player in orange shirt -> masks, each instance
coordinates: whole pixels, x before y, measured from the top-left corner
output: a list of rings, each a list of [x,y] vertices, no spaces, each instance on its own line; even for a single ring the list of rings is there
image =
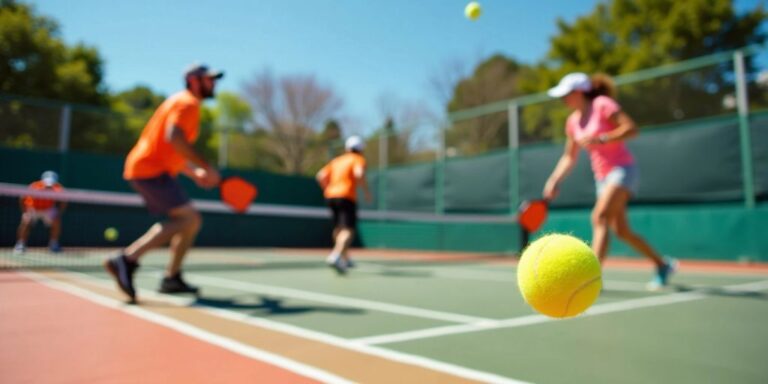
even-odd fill
[[[158,291],[165,293],[197,293],[198,288],[187,284],[181,277],[181,265],[188,250],[192,245],[202,224],[201,215],[193,206],[176,177],[180,172],[189,177],[199,186],[205,188],[215,187],[220,181],[219,172],[208,163],[193,146],[199,134],[200,105],[203,99],[213,97],[216,80],[223,78],[223,72],[213,71],[204,65],[194,65],[185,72],[186,89],[168,98],[161,104],[145,127],[137,143],[127,156],[123,176],[143,198],[150,213],[163,215],[166,219],[155,224],[141,237],[120,252],[117,256],[105,261],[105,268],[116,280],[120,289],[135,302],[136,294],[133,282],[133,275],[139,266],[138,261],[150,249],[170,243],[172,257]]]
[[[355,233],[357,221],[357,186],[362,187],[367,201],[371,201],[371,197],[365,174],[366,162],[362,152],[365,145],[359,136],[350,136],[345,143],[345,153],[333,159],[317,173],[316,178],[322,189],[328,205],[332,212],[334,227],[333,235],[334,241],[334,247],[326,262],[338,272],[342,274],[346,272],[348,268],[354,265],[347,253]]]
[[[29,235],[30,227],[40,220],[50,229],[49,240],[49,248],[51,252],[57,253],[61,251],[59,240],[61,229],[61,217],[66,207],[66,203],[62,201],[57,203],[53,200],[42,198],[37,198],[30,196],[25,196],[20,199],[20,207],[22,211],[22,216],[20,224],[18,228],[17,242],[14,248],[14,253],[24,253],[26,250],[26,245]],[[62,191],[63,187],[58,182],[58,175],[53,171],[45,171],[42,175],[40,180],[34,182],[29,185],[29,189],[39,191],[47,190],[57,192]]]

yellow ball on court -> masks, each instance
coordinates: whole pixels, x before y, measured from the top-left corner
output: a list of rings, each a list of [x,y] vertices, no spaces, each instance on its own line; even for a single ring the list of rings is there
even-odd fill
[[[475,20],[479,18],[482,12],[482,8],[478,2],[473,1],[469,3],[468,3],[465,8],[465,16],[471,20]]]
[[[600,262],[589,246],[579,239],[569,235],[559,234],[550,234],[537,239],[524,250],[517,267],[517,276],[519,288],[525,301],[538,312],[551,317],[560,318],[572,317],[580,314],[593,304],[599,295],[602,287]]]
[[[118,238],[119,234],[116,228],[112,227],[108,227],[110,228],[105,229],[104,234],[105,239],[109,241],[114,241]]]

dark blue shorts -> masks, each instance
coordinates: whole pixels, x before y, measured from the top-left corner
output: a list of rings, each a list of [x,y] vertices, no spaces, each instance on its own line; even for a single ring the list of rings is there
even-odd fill
[[[145,202],[147,208],[152,214],[167,215],[169,211],[173,209],[189,203],[189,198],[176,178],[164,173],[163,175],[152,178],[128,180],[131,185],[142,197]]]

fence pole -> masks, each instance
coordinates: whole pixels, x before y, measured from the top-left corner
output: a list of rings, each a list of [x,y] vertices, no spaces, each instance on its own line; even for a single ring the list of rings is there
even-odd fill
[[[508,107],[508,145],[509,167],[509,211],[511,215],[515,215],[520,202],[519,189],[519,107],[517,103],[511,102]]]
[[[444,214],[445,210],[444,201],[444,172],[446,153],[445,155],[446,141],[445,133],[446,128],[441,124],[439,128],[439,147],[436,154],[435,171],[435,213],[439,215]]]
[[[745,206],[749,209],[754,208],[755,204],[754,179],[754,174],[752,161],[751,138],[749,119],[749,110],[747,94],[747,88],[744,55],[743,51],[739,50],[734,53],[734,68],[736,80],[736,90],[738,113],[741,154],[743,189]]]
[[[383,128],[379,137],[379,160],[377,198],[378,196],[378,209],[384,211],[387,209],[386,200],[386,195],[387,185],[386,181],[387,177],[388,155],[388,145],[389,137],[386,130]]]
[[[71,122],[71,107],[69,104],[65,104],[61,109],[59,129],[59,152],[63,153],[68,151],[69,147],[70,140]]]

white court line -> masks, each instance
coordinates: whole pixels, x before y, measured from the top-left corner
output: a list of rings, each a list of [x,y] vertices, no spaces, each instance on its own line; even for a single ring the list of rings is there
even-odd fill
[[[489,330],[493,329],[510,328],[538,324],[552,321],[556,319],[540,315],[530,315],[516,318],[480,324],[467,324],[438,327],[413,331],[353,339],[354,342],[367,345],[378,345],[436,337]],[[649,297],[596,305],[587,310],[580,318],[611,313],[697,300],[710,297],[706,292],[696,291],[678,293],[655,297]],[[764,290],[768,288],[768,281],[755,282],[722,287],[721,290],[733,293]]]
[[[530,384],[522,381],[435,360],[424,357],[398,352],[377,347],[359,344],[340,337],[261,318],[251,317],[250,315],[229,310],[201,306],[196,309],[216,316],[257,326],[266,329],[321,342],[338,347],[383,358],[388,360],[450,374],[460,377],[487,383],[502,384]],[[42,276],[38,276],[41,281],[72,288],[69,292],[78,296],[81,291],[85,294],[84,298],[103,305],[133,314],[132,311],[147,312],[154,316],[165,318],[134,306],[129,306],[115,300]],[[140,290],[140,296],[154,298],[174,303],[193,303],[195,299],[180,298],[175,296],[160,294],[147,290]],[[112,281],[77,272],[60,272],[105,287],[112,287]],[[334,381],[322,380],[323,382],[334,383]],[[180,324],[193,328],[184,323]]]
[[[188,273],[185,275],[192,277],[195,281],[206,285],[243,291],[305,300],[372,310],[410,316],[457,323],[483,323],[495,321],[493,319],[464,315],[386,303],[327,294],[311,292],[288,288],[251,283]]]
[[[146,321],[154,323],[180,333],[241,355],[273,365],[311,379],[326,383],[349,384],[353,382],[323,370],[235,341],[190,325],[186,323],[150,312],[139,307],[126,305],[120,302],[78,287],[51,279],[35,273],[27,272],[17,272],[25,276],[51,288],[68,293],[108,308],[116,309]]]

